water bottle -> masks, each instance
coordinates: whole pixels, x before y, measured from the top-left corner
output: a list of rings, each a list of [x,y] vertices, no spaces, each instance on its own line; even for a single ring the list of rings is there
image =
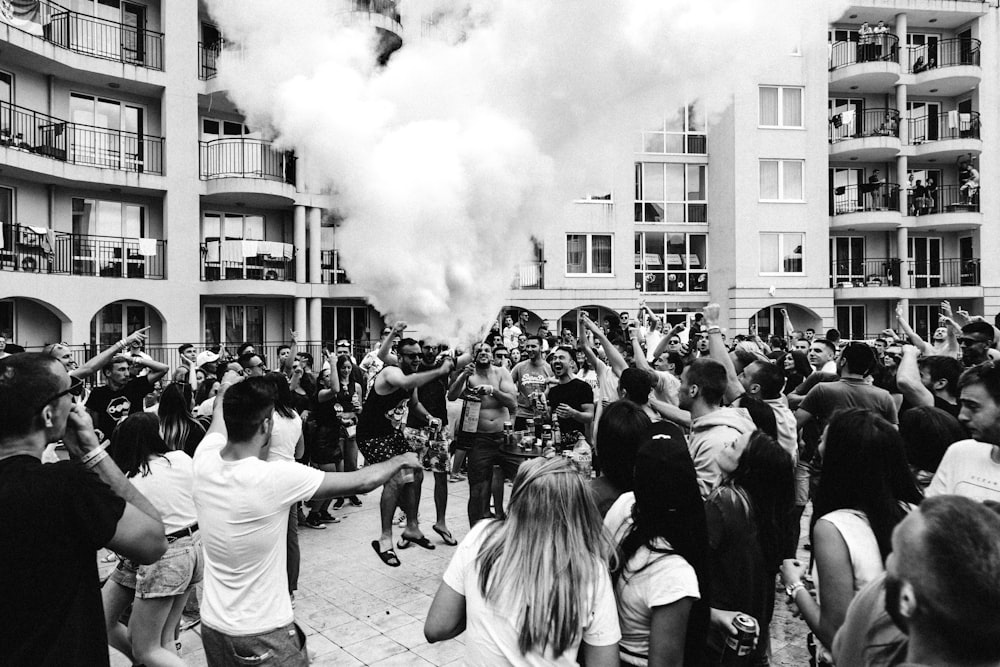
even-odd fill
[[[573,449],[573,457],[582,477],[586,480],[591,479],[592,469],[592,451],[590,446],[583,435],[581,434]]]

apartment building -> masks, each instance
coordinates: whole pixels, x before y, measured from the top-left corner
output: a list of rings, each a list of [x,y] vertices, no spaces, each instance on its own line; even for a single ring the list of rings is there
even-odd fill
[[[939,301],[991,315],[1000,310],[1000,263],[988,261],[1000,248],[998,197],[977,182],[999,172],[994,151],[983,150],[998,125],[998,9],[976,0],[872,0],[852,5],[831,24],[818,12],[803,25],[802,42],[765,61],[746,53],[732,107],[710,121],[696,104],[666,113],[661,125],[636,128],[633,146],[623,147],[606,192],[585,193],[538,234],[533,255],[515,268],[504,308],[530,311],[532,323],[575,329],[580,309],[595,317],[636,307],[639,299],[674,323],[714,300],[724,304],[729,328],[781,332],[786,311],[795,329],[838,327],[847,337],[864,338],[894,325],[894,309],[901,302],[919,332],[934,328]],[[337,263],[337,225],[330,196],[303,188],[299,157],[276,150],[258,128],[249,127],[217,81],[215,62],[224,41],[204,7],[153,0],[73,0],[65,5],[19,0],[4,5],[0,22],[0,334],[29,349],[60,340],[82,348],[104,347],[139,326],[150,326],[150,347],[192,342],[233,346],[245,340],[277,344],[294,328],[308,341],[375,338],[382,319]],[[407,39],[390,0],[341,0],[349,20],[380,32],[385,56]]]

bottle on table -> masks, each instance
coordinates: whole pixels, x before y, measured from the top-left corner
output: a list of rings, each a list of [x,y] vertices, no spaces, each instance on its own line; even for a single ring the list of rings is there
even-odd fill
[[[589,444],[581,433],[573,449],[573,459],[584,479],[590,480],[592,474],[592,451]]]

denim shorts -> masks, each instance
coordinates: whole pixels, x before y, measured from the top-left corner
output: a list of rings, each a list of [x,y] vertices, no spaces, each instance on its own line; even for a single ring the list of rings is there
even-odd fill
[[[211,667],[231,667],[280,665],[284,667],[304,667],[308,665],[305,635],[297,625],[293,623],[263,634],[238,636],[226,635],[203,624],[201,633],[207,664]]]
[[[200,533],[183,537],[169,543],[167,551],[155,564],[139,566],[135,582],[136,597],[140,599],[171,597],[183,594],[203,579],[203,555]]]
[[[112,581],[126,588],[132,589],[136,588],[137,571],[140,566],[135,562],[121,557],[116,567],[112,572],[109,578]]]

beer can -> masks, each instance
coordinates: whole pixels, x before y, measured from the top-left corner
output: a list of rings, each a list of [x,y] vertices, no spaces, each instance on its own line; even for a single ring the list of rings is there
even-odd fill
[[[512,422],[506,420],[503,424],[503,429],[504,433],[508,434],[508,435],[513,433],[513,426]]]
[[[737,631],[735,635],[730,635],[726,641],[726,645],[725,654],[732,658],[743,658],[750,655],[754,645],[754,641],[757,635],[758,629],[757,621],[751,616],[744,614],[739,614],[734,618],[733,625]]]
[[[435,433],[439,432],[441,428],[442,424],[442,419],[438,418],[431,417],[429,420],[429,428]]]
[[[530,433],[537,436],[535,429],[535,419],[530,417],[526,419],[526,430]]]
[[[551,425],[547,424],[542,424],[542,434],[541,439],[545,445],[551,444],[552,440],[552,429]]]

